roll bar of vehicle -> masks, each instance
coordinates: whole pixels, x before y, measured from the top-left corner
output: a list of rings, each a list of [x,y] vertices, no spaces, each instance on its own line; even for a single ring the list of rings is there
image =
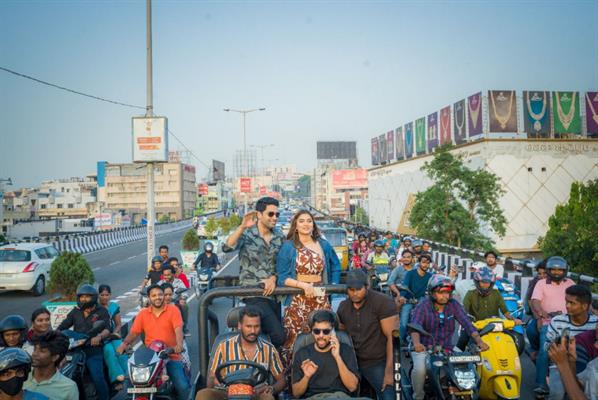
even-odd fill
[[[223,287],[211,289],[201,295],[198,301],[198,313],[197,317],[198,325],[198,347],[200,362],[199,371],[202,387],[205,387],[205,383],[207,376],[208,365],[210,354],[210,334],[208,326],[208,308],[214,299],[221,297],[241,297],[262,296],[263,289],[258,287]],[[303,293],[302,289],[286,287],[277,287],[272,296],[294,295]],[[324,285],[327,294],[346,294],[346,285]],[[212,332],[212,339],[219,332]],[[212,322],[212,331],[215,325]]]

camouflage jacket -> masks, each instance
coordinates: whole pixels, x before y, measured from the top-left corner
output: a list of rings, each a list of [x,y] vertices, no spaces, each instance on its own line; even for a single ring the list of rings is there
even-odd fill
[[[283,232],[275,228],[272,232],[272,237],[268,245],[260,235],[257,226],[253,226],[243,232],[235,247],[231,248],[225,245],[223,247],[224,252],[239,250],[240,269],[239,282],[240,286],[257,286],[261,280],[268,278],[276,274],[276,262],[278,253],[284,240]]]

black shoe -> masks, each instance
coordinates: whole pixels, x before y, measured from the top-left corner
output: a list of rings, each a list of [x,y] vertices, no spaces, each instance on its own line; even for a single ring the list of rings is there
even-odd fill
[[[541,387],[537,387],[533,390],[536,396],[536,398],[543,398],[549,394],[550,393],[549,390],[546,389]]]

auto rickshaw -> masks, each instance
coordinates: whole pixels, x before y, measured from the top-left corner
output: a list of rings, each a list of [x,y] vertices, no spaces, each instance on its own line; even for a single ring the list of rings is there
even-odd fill
[[[345,229],[338,227],[334,228],[325,228],[319,229],[322,235],[333,247],[339,259],[341,266],[341,271],[347,271],[349,263],[349,248],[347,238],[347,232]]]

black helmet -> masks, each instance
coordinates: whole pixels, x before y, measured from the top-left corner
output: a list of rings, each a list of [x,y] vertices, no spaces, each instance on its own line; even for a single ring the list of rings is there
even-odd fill
[[[213,251],[213,244],[210,242],[206,242],[204,245],[204,251],[209,252]]]
[[[31,358],[27,352],[19,348],[6,348],[0,351],[0,372],[11,369],[17,369],[22,368],[25,372],[25,377],[28,376],[31,369]]]
[[[91,308],[97,304],[98,298],[98,291],[93,285],[89,284],[83,284],[78,287],[76,295],[78,307],[82,310],[89,308]],[[80,295],[89,295],[92,297],[90,301],[84,303],[80,301]]]
[[[10,315],[3,318],[0,322],[0,334],[12,330],[18,330],[22,331],[27,330],[28,326],[25,320],[22,316],[18,315]]]
[[[487,296],[492,290],[496,281],[496,275],[488,266],[482,266],[478,271],[474,272],[473,277],[474,283],[479,293],[483,296]],[[485,289],[480,286],[480,282],[486,282],[491,285]]]
[[[546,260],[546,273],[551,280],[557,282],[561,281],[566,277],[568,270],[568,265],[565,259],[561,257],[557,256],[553,256]],[[556,276],[550,272],[554,269],[559,269],[564,271],[564,274],[561,276]]]

